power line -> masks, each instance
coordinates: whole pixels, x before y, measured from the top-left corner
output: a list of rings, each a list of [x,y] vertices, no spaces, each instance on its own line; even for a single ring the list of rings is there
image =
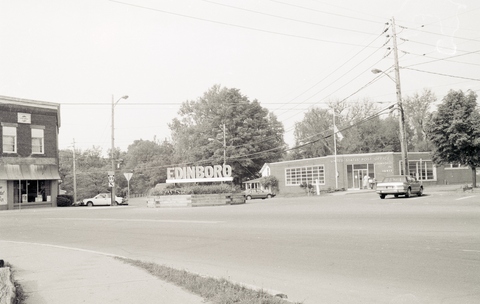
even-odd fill
[[[480,50],[476,50],[471,52],[442,58],[435,58],[431,56],[428,56],[424,54],[423,55],[412,53],[408,53],[410,54],[418,56],[432,59],[433,60],[418,63],[409,65],[404,67],[409,67],[427,64],[439,61],[444,61],[448,62],[464,64],[471,65],[479,65],[480,67],[480,64],[476,63],[462,62],[453,60],[449,60],[449,59],[472,54],[479,53],[480,53]]]
[[[454,78],[464,79],[476,81],[480,81],[480,79],[471,78],[467,77],[458,76],[449,74],[445,74],[441,73],[428,71],[411,68],[405,67],[401,67],[404,69],[406,69],[420,72],[432,74],[449,77]]]
[[[289,37],[302,39],[321,42],[337,44],[343,45],[358,46],[364,46],[357,44],[353,43],[330,40],[316,38],[285,33],[267,30],[251,27],[229,23],[198,17],[177,13],[145,6],[124,2],[116,0],[108,0],[108,1],[116,3],[123,5],[130,6],[142,9],[149,10],[161,13],[168,14],[180,17],[192,19],[206,22],[244,29],[260,32],[271,34],[279,35]]]
[[[269,1],[293,7],[316,12],[329,15],[341,17],[351,19],[358,20],[366,22],[375,23],[379,23],[376,21],[370,20],[357,17],[353,17],[341,14],[328,12],[320,10],[310,8],[302,6],[292,4],[281,1],[275,0],[271,0]]]
[[[231,8],[244,11],[271,17],[285,20],[297,22],[306,24],[311,25],[323,27],[339,30],[351,32],[364,34],[371,35],[377,35],[374,33],[368,32],[351,29],[337,27],[329,25],[321,24],[292,18],[284,17],[272,14],[257,11],[229,5],[212,1],[208,0],[201,0],[201,1],[217,5]]]

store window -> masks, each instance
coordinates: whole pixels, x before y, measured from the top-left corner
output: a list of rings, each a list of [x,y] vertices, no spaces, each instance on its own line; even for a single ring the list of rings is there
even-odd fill
[[[468,166],[464,166],[457,163],[452,163],[450,164],[445,166],[445,169],[469,169],[469,167]]]
[[[432,181],[436,180],[436,168],[431,160],[409,160],[408,162],[410,175],[415,177],[419,180],[426,181]],[[402,163],[400,160],[400,171],[403,175],[402,167]]]
[[[3,145],[2,150],[3,148],[3,153],[16,153],[17,151],[17,128],[14,126],[9,126],[3,125],[2,128],[3,137],[2,138]]]
[[[31,130],[32,144],[32,153],[35,154],[44,154],[44,132],[43,128],[33,128],[33,126]]]
[[[323,165],[316,166],[309,166],[293,168],[285,168],[286,180],[286,185],[289,186],[296,185],[300,185],[303,183],[311,184],[315,184],[316,180],[318,180],[318,183],[324,185],[325,183],[325,174]]]
[[[15,203],[20,203],[45,202],[51,200],[51,180],[22,180],[13,182],[14,188],[14,199]]]

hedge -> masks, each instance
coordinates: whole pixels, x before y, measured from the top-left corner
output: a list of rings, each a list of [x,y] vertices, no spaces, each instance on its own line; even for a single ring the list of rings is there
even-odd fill
[[[57,206],[60,207],[65,207],[72,206],[73,204],[74,199],[72,195],[58,195],[57,198]]]

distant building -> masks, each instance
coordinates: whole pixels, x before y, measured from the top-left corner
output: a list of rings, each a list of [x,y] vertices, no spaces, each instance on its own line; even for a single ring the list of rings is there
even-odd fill
[[[306,191],[299,186],[304,183],[314,185],[318,183],[321,190],[336,189],[343,189],[350,190],[361,189],[364,185],[365,176],[380,181],[386,176],[401,174],[401,152],[383,152],[381,153],[353,154],[322,157],[270,163],[265,164],[260,171],[262,176],[274,175],[279,180],[279,195],[302,194]],[[453,164],[448,166],[437,166],[433,164],[430,152],[408,152],[408,163],[410,174],[423,182],[427,190],[428,185],[471,183],[471,168],[465,167]],[[246,187],[256,187],[254,179]]]
[[[58,138],[60,123],[60,104],[55,103],[31,100],[0,96],[0,210],[9,210],[21,208],[44,207],[56,206],[56,199],[58,194],[60,178],[59,173]]]

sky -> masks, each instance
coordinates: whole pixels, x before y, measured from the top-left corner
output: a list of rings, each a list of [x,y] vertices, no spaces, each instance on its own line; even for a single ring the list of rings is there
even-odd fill
[[[439,101],[451,90],[480,91],[480,2],[476,0],[361,0],[163,0],[15,0],[0,0],[0,95],[58,103],[62,106],[59,149],[89,149],[95,146],[107,153],[111,146],[112,99],[115,104],[115,146],[124,151],[136,140],[170,140],[169,122],[176,117],[181,104],[199,98],[214,85],[237,89],[251,100],[257,100],[284,124],[286,143],[294,145],[294,127],[311,107],[326,107],[327,103],[336,100],[352,102],[368,99],[382,108],[396,102],[393,67],[394,63],[392,24],[394,18],[396,28],[402,97],[406,98],[425,89],[433,90]],[[385,74],[372,74],[371,69],[381,69]]]

